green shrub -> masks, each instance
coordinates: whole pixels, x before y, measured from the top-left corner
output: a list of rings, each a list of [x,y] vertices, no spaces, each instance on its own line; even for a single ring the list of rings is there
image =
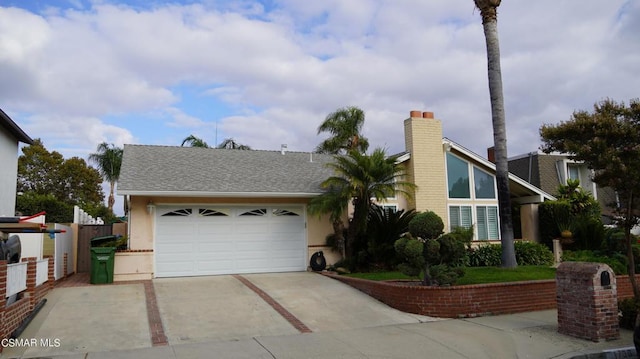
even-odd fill
[[[538,209],[538,226],[540,235],[540,239],[541,243],[545,245],[552,250],[553,247],[553,239],[558,238],[560,234],[556,221],[554,218],[554,207],[557,206],[557,201],[546,201],[539,204]]]
[[[605,237],[605,230],[602,222],[600,218],[585,216],[578,216],[574,222],[574,227],[573,236],[576,242],[573,244],[573,248],[578,249],[596,250],[600,248]]]
[[[409,223],[409,231],[413,237],[425,239],[434,239],[439,237],[443,233],[444,225],[442,220],[435,212],[427,211],[428,212],[417,213]]]
[[[430,273],[432,278],[438,285],[443,286],[447,286],[455,284],[456,281],[465,274],[464,267],[458,266],[454,267],[444,264],[436,265],[430,267]]]
[[[415,210],[403,211],[405,210],[395,211],[378,206],[372,206],[368,217],[367,234],[368,239],[367,246],[367,250],[372,266],[389,269],[393,268],[398,262],[394,246],[395,241],[408,231],[408,224],[415,215]]]
[[[468,250],[468,260],[469,266],[475,267],[488,266],[501,266],[501,252],[502,254],[501,246],[497,244],[483,244],[476,248]]]
[[[634,298],[629,298],[618,301],[618,307],[620,315],[619,318],[619,324],[620,328],[628,329],[633,330],[634,328],[639,306]]]
[[[583,250],[575,251],[570,251],[568,250],[563,252],[562,260],[565,261],[593,262],[606,264],[617,274],[626,274],[627,272],[626,257],[618,252],[611,255],[606,255],[598,251]]]
[[[398,268],[403,274],[414,277],[419,277],[425,265],[425,259],[423,256],[423,243],[410,237],[403,237],[395,242],[394,247],[397,254],[402,261],[398,266]]]
[[[517,241],[514,243],[516,258],[518,265],[553,265],[553,253],[544,245],[539,243],[522,241]],[[468,258],[468,265],[472,267],[491,266],[500,266],[502,249],[500,244],[483,244],[477,248],[471,249],[467,252]]]
[[[553,254],[546,246],[535,242],[521,241],[517,241],[514,243],[516,258],[518,265],[553,265]]]

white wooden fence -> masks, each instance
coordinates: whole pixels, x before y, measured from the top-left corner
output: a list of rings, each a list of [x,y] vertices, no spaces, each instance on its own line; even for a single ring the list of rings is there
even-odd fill
[[[69,274],[73,273],[75,260],[73,249],[73,231],[71,227],[55,223],[55,229],[65,230],[65,233],[55,233],[55,253],[54,251],[55,264],[54,274],[56,281],[65,275],[64,260],[64,254],[67,253],[67,264],[66,273]]]
[[[27,289],[27,265],[26,261],[21,263],[9,264],[7,266],[7,280],[6,297],[9,297]]]

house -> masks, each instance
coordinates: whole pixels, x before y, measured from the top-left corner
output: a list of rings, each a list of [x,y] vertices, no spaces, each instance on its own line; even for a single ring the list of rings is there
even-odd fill
[[[546,192],[551,193],[556,193],[559,185],[566,185],[568,179],[580,180],[580,186],[586,191],[592,194],[594,198],[598,201],[605,217],[612,217],[611,204],[617,201],[615,192],[609,188],[599,187],[596,183],[592,181],[592,170],[583,162],[572,160],[568,154],[554,153],[548,154],[538,151],[516,156],[509,159],[509,171],[514,174]]]
[[[306,213],[309,200],[323,192],[319,184],[334,173],[325,165],[332,160],[331,156],[313,153],[216,149],[185,147],[125,145],[118,194],[125,195],[129,210],[129,250],[115,254],[115,280],[239,273],[293,271],[306,270],[312,253],[323,249],[328,263],[333,263],[339,258],[326,247],[326,236],[333,231],[327,215],[319,219]],[[429,112],[412,111],[410,118],[404,121],[406,150],[397,159],[405,166],[408,179],[417,185],[413,198],[408,200],[401,196],[389,198],[383,204],[402,209],[432,210],[442,217],[448,230],[458,226],[474,226],[476,241],[499,240],[498,206],[494,164],[451,140],[442,137],[442,124]],[[522,238],[532,240],[537,238],[537,203],[554,197],[516,176],[510,176],[511,201],[521,206]]]
[[[129,208],[129,251],[116,254],[115,280],[217,274],[292,271],[306,270],[311,254],[324,248],[327,256],[332,255],[325,245],[325,238],[332,230],[329,219],[308,215],[306,206],[310,199],[323,192],[319,184],[333,173],[326,165],[333,157],[314,153],[275,151],[237,150],[181,147],[125,145],[120,179],[118,185],[118,194],[125,195]],[[337,260],[328,258],[329,262]]]
[[[28,144],[33,144],[33,140],[3,111],[0,108],[0,161],[3,165],[2,171],[0,171],[0,216],[15,216],[17,174],[18,154],[18,146],[20,142]]]
[[[417,188],[409,201],[402,197],[387,199],[384,205],[405,209],[414,208],[419,211],[432,210],[443,219],[445,230],[450,231],[456,227],[474,227],[474,241],[500,241],[497,191],[495,177],[495,163],[478,155],[455,142],[442,136],[442,122],[434,118],[433,112],[411,111],[409,118],[404,121],[405,151],[399,155],[398,160],[405,165],[408,180],[416,184]],[[509,174],[509,186],[512,204],[520,206],[520,215],[521,239],[535,241],[539,239],[537,227],[537,204],[549,199],[554,199],[551,195],[516,176]]]

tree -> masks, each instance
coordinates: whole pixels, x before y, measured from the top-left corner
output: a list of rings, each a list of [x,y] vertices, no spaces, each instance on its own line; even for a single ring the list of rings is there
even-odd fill
[[[97,152],[93,153],[89,155],[89,160],[97,165],[100,175],[110,184],[110,191],[108,199],[108,207],[109,211],[113,212],[113,206],[115,202],[114,193],[115,185],[119,178],[123,153],[123,149],[115,146],[114,144],[108,144],[104,142],[97,146]]]
[[[541,127],[540,134],[543,141],[542,149],[547,153],[555,151],[571,154],[573,159],[584,162],[590,169],[594,170],[593,181],[602,187],[609,187],[616,191],[619,202],[612,205],[619,218],[618,225],[623,228],[628,262],[628,272],[636,299],[640,301],[640,292],[635,276],[635,266],[633,252],[631,229],[639,223],[640,203],[638,197],[640,190],[640,100],[636,99],[631,101],[628,107],[622,102],[618,103],[610,99],[607,99],[595,104],[593,113],[585,111],[575,111],[570,120],[556,125],[546,124]]]
[[[369,156],[353,149],[345,155],[334,155],[334,161],[327,164],[335,171],[335,175],[323,181],[322,186],[330,191],[322,196],[335,196],[343,199],[351,199],[354,208],[354,212],[347,231],[346,246],[346,256],[350,257],[356,254],[356,250],[362,249],[363,243],[357,243],[366,232],[368,214],[372,205],[371,199],[374,198],[380,201],[397,193],[409,195],[408,189],[415,188],[414,184],[403,180],[404,168],[397,161],[397,157],[393,156],[387,157],[383,149],[377,148]]]
[[[181,146],[184,147],[186,143],[189,147],[209,148],[209,145],[203,140],[191,134],[183,140]]]
[[[246,150],[251,150],[251,147],[247,145],[241,144],[237,142],[232,138],[228,138],[224,140],[215,148],[222,149],[227,149]]]
[[[500,58],[500,51],[497,24],[497,10],[502,0],[474,0],[475,6],[480,10],[486,42],[488,66],[488,79],[490,96],[494,139],[496,174],[496,181],[498,196],[502,253],[502,267],[513,268],[517,266],[514,244],[514,233],[512,219],[508,172],[507,145],[506,129]]]
[[[329,114],[318,128],[318,134],[325,132],[331,133],[331,137],[325,140],[317,146],[316,151],[321,153],[336,154],[344,154],[350,151],[355,150],[364,153],[368,148],[369,144],[367,139],[360,134],[365,118],[364,112],[360,109],[352,106],[349,107],[341,108]]]
[[[101,186],[102,179],[98,170],[88,166],[84,159],[73,157],[65,160],[62,155],[56,151],[50,152],[46,149],[40,139],[36,139],[33,144],[22,148],[22,154],[18,160],[17,193],[16,210],[25,215],[46,211],[48,220],[58,222],[71,222],[73,214],[73,205],[92,208],[103,202],[104,196]]]
[[[346,256],[345,249],[345,238],[344,234],[345,228],[343,218],[348,202],[350,199],[347,195],[347,193],[340,188],[334,188],[328,188],[326,192],[319,196],[312,198],[309,203],[308,209],[310,214],[320,216],[328,213],[333,229],[333,241],[338,248],[343,258]]]

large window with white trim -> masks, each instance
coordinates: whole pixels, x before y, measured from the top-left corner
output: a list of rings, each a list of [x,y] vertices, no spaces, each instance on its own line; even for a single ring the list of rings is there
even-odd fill
[[[476,228],[475,226],[476,238],[479,240],[499,240],[498,207],[496,206],[476,206]]]

